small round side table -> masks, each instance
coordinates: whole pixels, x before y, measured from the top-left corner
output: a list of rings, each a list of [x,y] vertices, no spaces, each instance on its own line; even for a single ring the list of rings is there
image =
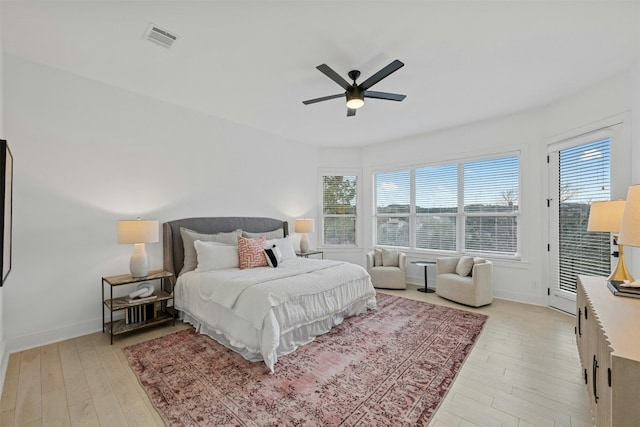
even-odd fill
[[[436,291],[433,289],[429,289],[428,286],[428,267],[432,265],[436,265],[436,261],[413,261],[412,264],[414,264],[420,267],[424,267],[425,280],[425,284],[424,288],[419,288],[418,291],[425,293],[433,293]]]

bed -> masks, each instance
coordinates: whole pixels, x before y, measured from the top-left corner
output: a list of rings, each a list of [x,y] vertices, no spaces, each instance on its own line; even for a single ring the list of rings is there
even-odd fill
[[[263,361],[272,373],[278,358],[288,354],[339,324],[347,317],[358,315],[376,307],[375,292],[368,273],[362,266],[344,262],[296,257],[288,234],[288,222],[270,218],[246,217],[205,217],[175,220],[163,223],[163,247],[164,269],[173,273],[174,304],[182,320],[193,325],[198,332],[205,334],[251,361]],[[264,238],[269,249],[275,244],[281,259],[276,268],[270,266],[241,269],[226,263],[227,254],[231,254],[230,243],[242,236],[242,242],[256,244],[259,238]]]

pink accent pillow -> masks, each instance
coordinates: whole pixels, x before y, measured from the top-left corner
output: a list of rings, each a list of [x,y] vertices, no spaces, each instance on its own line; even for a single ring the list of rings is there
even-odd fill
[[[266,240],[265,237],[256,238],[252,239],[239,236],[238,241],[239,269],[244,269],[267,266],[266,256],[264,250]]]

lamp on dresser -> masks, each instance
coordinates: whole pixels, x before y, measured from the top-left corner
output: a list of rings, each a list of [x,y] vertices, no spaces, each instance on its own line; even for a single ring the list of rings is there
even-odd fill
[[[615,200],[613,201],[599,201],[591,203],[588,222],[587,231],[592,232],[601,232],[614,233],[614,240],[618,246],[618,262],[616,268],[607,279],[610,281],[633,281],[633,278],[627,269],[624,259],[624,245],[620,243],[618,233],[620,230],[622,218],[626,203],[625,200]]]
[[[627,198],[621,223],[618,241],[619,245],[640,246],[640,185],[637,184],[629,186],[627,194]],[[633,286],[640,286],[640,281],[631,279]]]
[[[154,220],[141,220],[138,216],[138,220],[122,220],[118,221],[118,243],[125,244],[134,244],[134,250],[130,260],[130,271],[132,277],[143,277],[147,276],[149,269],[149,261],[145,247],[145,243],[159,242],[159,222]]]
[[[314,232],[314,220],[309,218],[301,218],[299,219],[295,219],[295,233],[302,233],[300,244],[300,250],[303,254],[309,251],[309,243],[307,233]]]

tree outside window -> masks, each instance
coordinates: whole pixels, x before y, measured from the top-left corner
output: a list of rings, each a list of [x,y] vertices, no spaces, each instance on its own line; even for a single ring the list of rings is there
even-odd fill
[[[322,177],[323,187],[323,244],[326,246],[356,246],[357,204],[357,176],[351,175],[325,175]]]

